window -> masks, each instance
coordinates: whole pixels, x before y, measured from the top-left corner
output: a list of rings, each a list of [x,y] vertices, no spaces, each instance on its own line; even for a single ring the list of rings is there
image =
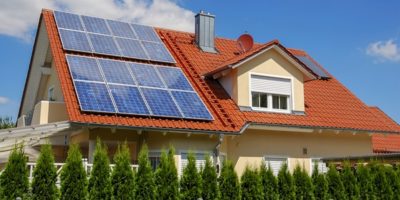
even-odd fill
[[[54,86],[51,86],[48,90],[48,101],[55,101],[54,92]]]
[[[156,170],[156,169],[159,165],[161,161],[161,153],[159,152],[149,152],[149,159],[151,166],[154,169],[152,170]]]
[[[286,112],[290,110],[291,88],[291,80],[289,79],[272,77],[256,75],[251,75],[251,101],[252,108],[269,111],[276,111],[280,112],[281,111]]]
[[[327,164],[322,161],[323,160],[317,159],[312,159],[312,167],[310,171],[311,171],[311,175],[314,169],[315,165],[317,165],[319,173],[325,173],[323,174],[327,173],[328,169],[326,165]]]
[[[279,171],[283,165],[288,163],[287,160],[287,158],[281,157],[265,157],[264,159],[267,167],[271,167],[271,169],[274,175],[277,176],[279,172]]]
[[[199,172],[204,166],[205,164],[205,155],[206,157],[207,153],[194,153],[196,160],[196,167]],[[187,158],[188,154],[186,151],[185,153],[181,153],[181,159],[179,173],[181,176],[183,173],[184,168],[186,167],[188,163],[188,159]]]

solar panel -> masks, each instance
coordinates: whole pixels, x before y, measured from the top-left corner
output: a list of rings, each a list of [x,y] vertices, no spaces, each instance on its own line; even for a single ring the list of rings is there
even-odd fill
[[[112,36],[108,36],[95,34],[91,34],[89,33],[88,35],[90,40],[93,47],[94,52],[96,53],[110,55],[120,56],[120,53],[116,44]]]
[[[148,57],[140,43],[140,41],[136,40],[121,38],[115,38],[121,50],[122,55],[126,57],[137,58],[141,59],[148,60]]]
[[[99,59],[99,63],[104,74],[105,78],[108,83],[114,83],[121,84],[136,85],[131,75],[127,66],[126,67],[126,62],[115,61],[106,59]]]
[[[70,71],[74,80],[78,80],[95,81],[104,82],[104,81],[101,75],[99,68],[95,59],[86,57],[74,56],[67,55],[67,60]]]
[[[161,76],[169,89],[175,89],[184,90],[193,91],[193,89],[191,85],[189,83],[185,76],[181,70],[177,68],[167,67],[159,67],[157,68]]]
[[[54,13],[56,20],[57,26],[60,28],[62,28],[74,30],[78,30],[82,31],[84,30],[82,25],[80,19],[79,15],[72,14],[63,12],[55,11]]]
[[[320,77],[327,78],[329,78],[329,75],[328,75],[315,63],[307,57],[305,56],[295,56],[302,62],[315,73]]]
[[[181,70],[176,68],[130,62],[71,55],[67,55],[66,57],[80,105],[82,111],[139,115],[193,119],[212,120],[212,117],[201,99],[193,89]]]
[[[145,88],[141,89],[146,100],[148,104],[154,115],[160,116],[177,117],[182,117],[171,96],[167,90],[155,89]]]
[[[81,109],[81,110],[85,111],[100,112],[105,112],[112,113],[116,112],[109,94],[105,84],[101,83],[74,81],[76,91],[79,101]]]
[[[109,85],[110,89],[112,95],[116,105],[119,113],[128,114],[133,114],[148,115],[150,114],[142,97],[137,87],[133,87],[117,85]]]
[[[96,33],[111,35],[110,31],[109,31],[105,20],[100,18],[85,16],[81,16],[82,18],[82,20],[86,29],[86,31]]]
[[[61,29],[59,29],[59,32],[64,49],[69,50],[79,51],[86,52],[90,52],[92,51],[88,40],[85,33],[83,32],[73,31]]]
[[[128,23],[111,20],[107,20],[107,22],[110,28],[113,35],[115,36],[129,38],[133,39],[137,39],[137,38],[135,34]]]
[[[152,27],[135,24],[131,24],[132,27],[137,34],[138,38],[141,40],[147,41],[151,41],[160,43],[161,41],[157,34],[155,32],[153,28]]]
[[[145,49],[150,57],[151,60],[166,62],[174,62],[174,60],[168,51],[162,43],[158,43],[142,41],[142,43]]]
[[[145,86],[161,88],[165,88],[165,86],[161,79],[158,75],[156,70],[152,65],[148,65],[136,63],[130,63],[130,68],[136,80],[140,86]]]
[[[100,54],[145,60],[170,63],[175,63],[175,61],[157,34],[153,27],[134,24],[112,20],[108,20],[100,18],[87,16],[83,16],[56,11],[54,13],[56,21],[63,44],[63,48],[67,50]],[[71,30],[78,30],[82,32],[71,32]]]

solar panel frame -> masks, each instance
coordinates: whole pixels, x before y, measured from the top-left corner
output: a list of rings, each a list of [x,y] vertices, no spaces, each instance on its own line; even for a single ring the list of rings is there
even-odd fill
[[[118,109],[118,113],[122,114],[133,115],[143,115],[147,116],[151,115],[151,112],[139,88],[134,86],[120,85],[113,84],[109,84],[110,93],[114,100],[115,104],[115,105]],[[118,95],[117,96],[116,91],[123,92],[126,94],[124,95]],[[127,104],[127,103],[132,103],[128,105]]]
[[[149,60],[149,56],[148,55],[144,49],[140,41],[138,40],[131,39],[125,38],[121,38],[115,37],[115,40],[120,49],[121,55],[125,57],[136,58],[145,60]]]
[[[118,21],[114,20],[106,20],[111,32],[113,36],[125,38],[130,39],[138,39],[137,35],[136,34],[132,28],[129,23],[125,22]]]
[[[71,77],[75,80],[82,81],[105,82],[100,68],[96,59],[88,57],[72,55],[66,55],[66,58],[68,65]]]
[[[131,73],[128,66],[127,66],[126,62],[107,59],[98,59],[99,66],[103,73],[105,80],[108,84],[121,84],[137,86],[136,82],[131,74]]]
[[[65,50],[67,50],[85,52],[91,53],[92,51],[92,47],[90,42],[85,32],[71,30],[65,29],[59,29],[59,33],[62,45]],[[71,38],[71,33],[73,36],[73,38]],[[81,38],[74,38],[78,36]],[[76,47],[78,48],[73,48]]]
[[[88,38],[92,45],[93,53],[96,53],[106,55],[116,56],[120,57],[122,55],[118,46],[114,39],[114,37],[112,36],[105,35],[92,33],[88,33]]]
[[[131,62],[129,65],[131,71],[138,85],[144,87],[165,88],[166,88],[166,86],[159,74],[158,75],[157,70],[154,65],[144,64],[140,63],[136,63]]]
[[[141,41],[142,44],[147,53],[151,60],[169,63],[175,63],[175,61],[174,59],[168,50],[163,43],[152,42],[146,41]]]
[[[81,19],[85,28],[86,32],[96,33],[100,34],[109,35],[111,36],[111,32],[105,19],[96,17],[81,15]]]
[[[177,106],[175,101],[168,90],[162,89],[152,88],[140,87],[140,91],[141,90],[145,100],[147,103],[154,116],[162,117],[177,118],[183,118],[183,116],[178,106]]]
[[[136,34],[140,40],[145,41],[149,41],[153,42],[160,43],[162,42],[157,33],[155,32],[153,27],[143,25],[135,24],[130,24],[132,29],[133,29]]]
[[[182,70],[180,68],[174,67],[160,66],[155,67],[163,80],[168,89],[182,90],[189,91],[194,91],[193,87],[190,82],[184,74]],[[173,72],[172,71],[176,72],[178,77],[174,80],[177,80],[176,84],[170,81],[172,80],[174,75],[169,72]]]
[[[207,107],[205,105],[198,94],[194,92],[188,91],[183,91],[171,90],[171,94],[184,117],[184,118],[191,119],[213,120],[213,118]]]
[[[80,108],[83,111],[101,113],[116,113],[117,111],[113,101],[106,84],[104,83],[95,82],[83,81],[75,80],[73,81],[75,90],[78,100]],[[102,92],[102,94],[98,99],[94,96],[90,96],[90,94],[88,91],[83,91],[79,88],[83,87],[87,87],[89,86],[93,86],[102,87],[104,88],[96,90],[99,92],[104,91],[106,92]],[[97,103],[104,103],[102,109],[95,109],[93,105],[95,104],[88,104],[87,102],[93,103],[93,101],[97,101]],[[87,107],[85,109],[85,106],[89,106]],[[87,99],[86,96],[89,96]],[[104,102],[107,101],[109,102]]]
[[[54,10],[54,15],[57,27],[71,30],[75,30],[84,31],[84,27],[80,17],[80,15],[65,12],[55,11]],[[69,24],[71,23],[65,23],[68,21],[67,18],[64,17],[67,15],[70,17],[74,16],[75,18],[75,23]],[[79,24],[79,26],[75,26],[72,24]],[[66,25],[68,26],[65,26]]]
[[[330,78],[330,76],[325,72],[315,63],[309,58],[306,56],[295,56],[302,62],[310,69],[320,77],[325,78]]]

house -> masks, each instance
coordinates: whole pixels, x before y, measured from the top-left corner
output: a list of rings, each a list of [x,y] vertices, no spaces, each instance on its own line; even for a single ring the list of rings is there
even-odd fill
[[[107,144],[111,158],[118,144],[127,141],[134,162],[142,144],[146,143],[151,151],[149,156],[153,166],[158,164],[161,150],[173,145],[176,149],[176,157],[179,173],[185,165],[187,153],[193,150],[200,166],[206,155],[210,155],[218,167],[224,158],[232,160],[236,170],[240,175],[247,165],[257,165],[266,161],[276,172],[283,163],[287,163],[290,169],[300,164],[310,172],[314,163],[324,157],[364,156],[375,153],[375,134],[383,134],[392,137],[400,133],[400,126],[377,108],[367,106],[303,50],[286,47],[277,40],[251,45],[251,36],[245,35],[239,46],[236,40],[215,37],[215,16],[202,12],[196,15],[196,33],[191,33],[139,25],[49,10],[42,10],[18,116],[18,127],[0,132],[1,162],[5,162],[9,151],[16,142],[24,142],[26,151],[32,162],[36,159],[40,145],[51,141],[57,162],[64,162],[69,143],[79,143],[84,156],[92,163],[96,138],[100,138]]]

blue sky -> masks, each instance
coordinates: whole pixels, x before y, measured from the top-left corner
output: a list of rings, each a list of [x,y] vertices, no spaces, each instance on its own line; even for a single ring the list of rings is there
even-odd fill
[[[120,19],[184,30],[193,30],[193,14],[203,9],[216,15],[216,32],[218,36],[235,39],[246,31],[252,35],[257,42],[265,42],[278,38],[285,46],[290,47],[304,49],[363,101],[367,104],[378,106],[396,121],[400,123],[400,20],[400,1],[291,1],[287,0],[275,1],[219,1],[205,0],[201,1],[187,0],[174,1],[168,0],[156,0],[149,2],[142,0],[121,0],[117,1],[107,0],[96,1],[92,0],[59,0],[57,6],[51,0],[36,0],[42,4],[31,6],[21,6],[17,4],[29,4],[30,0],[17,0],[0,3],[0,116],[11,116],[15,119],[17,114],[33,45],[32,39],[35,29],[41,6],[67,10],[94,15],[101,13],[104,17]],[[21,8],[20,13],[7,13],[13,7]],[[4,18],[11,19],[12,23],[4,25]],[[106,12],[98,12],[104,9],[100,6],[110,8]],[[95,6],[89,6],[91,2],[96,2]]]

